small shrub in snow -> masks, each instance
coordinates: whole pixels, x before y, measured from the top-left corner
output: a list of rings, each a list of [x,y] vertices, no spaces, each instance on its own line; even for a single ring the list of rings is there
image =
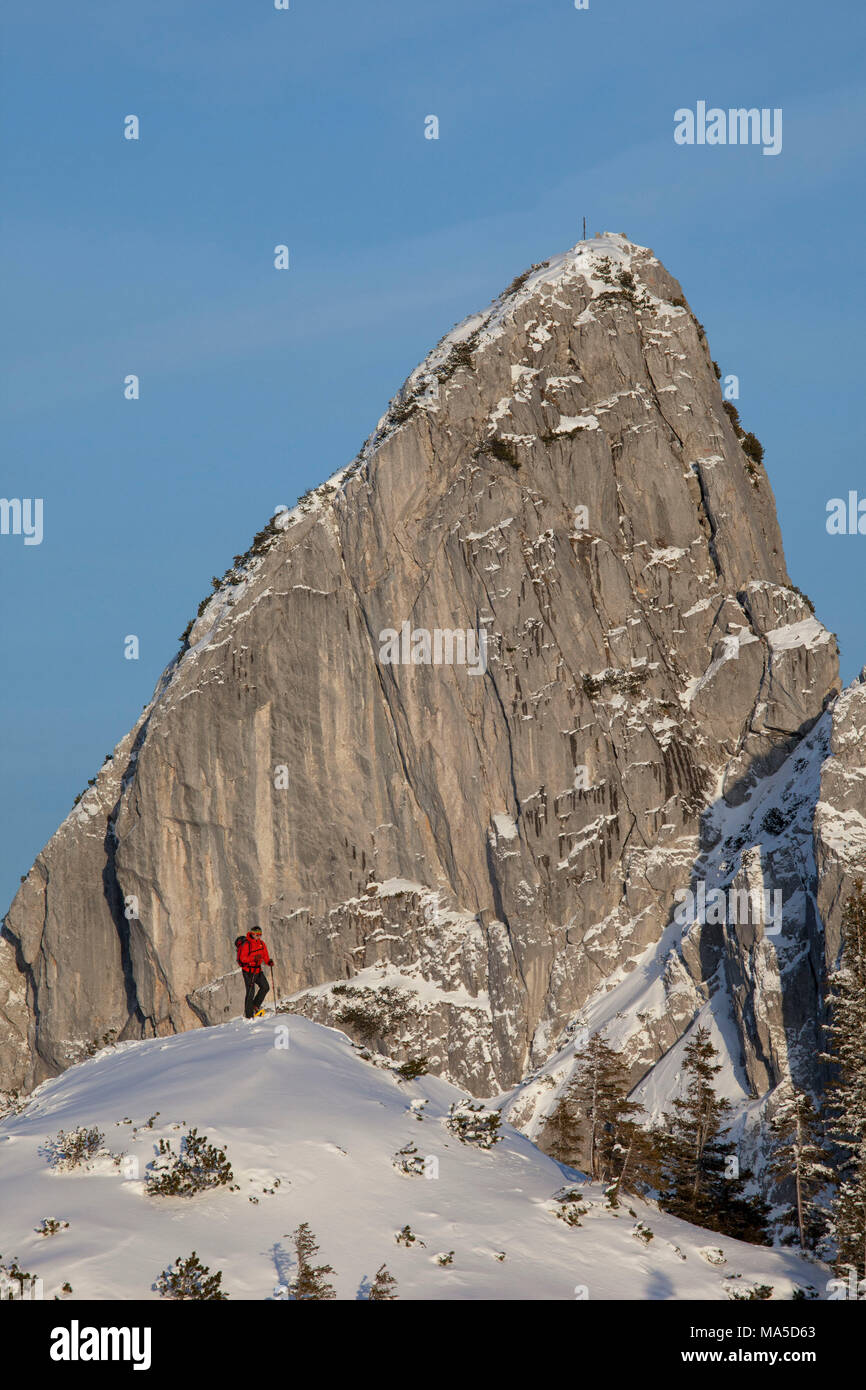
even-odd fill
[[[224,1151],[208,1143],[207,1138],[192,1128],[183,1140],[181,1154],[176,1154],[162,1138],[159,1142],[159,1152],[146,1177],[146,1190],[149,1195],[164,1196],[191,1196],[199,1192],[230,1184],[233,1179],[232,1167]]]
[[[383,1263],[377,1272],[366,1301],[389,1301],[397,1299],[396,1288],[396,1281]]]
[[[408,1005],[400,992],[391,986],[385,986],[377,990],[348,985],[337,985],[332,987],[331,993],[343,1000],[336,1014],[336,1021],[357,1034],[361,1042],[368,1044],[395,1032],[406,1019]]]
[[[534,272],[541,268],[541,263],[535,263],[526,270],[515,277],[500,297],[503,301],[517,292]],[[477,337],[477,332],[471,336]]]
[[[587,1214],[588,1209],[584,1204],[581,1189],[574,1186],[566,1186],[555,1193],[553,1199],[558,1204],[555,1213],[557,1217],[572,1227],[579,1227],[581,1223],[580,1218]]]
[[[45,1149],[48,1155],[51,1166],[63,1172],[81,1166],[98,1155],[108,1152],[102,1148],[105,1136],[98,1128],[82,1126],[68,1132],[61,1130],[55,1138],[46,1140]]]
[[[203,1265],[195,1251],[185,1259],[180,1257],[157,1278],[153,1287],[159,1292],[161,1297],[179,1301],[183,1300],[214,1301],[227,1299],[228,1295],[221,1291],[222,1272],[210,1273],[209,1267]]]
[[[506,1251],[494,1251],[494,1258],[499,1262],[503,1262],[506,1258]]]
[[[437,1264],[442,1267],[453,1265],[454,1250],[447,1252],[440,1252],[434,1257]]]
[[[632,1229],[631,1234],[647,1246],[653,1240],[654,1234],[651,1228],[647,1226],[644,1222],[638,1221]]]
[[[34,1276],[19,1267],[17,1258],[13,1258],[10,1263],[5,1263],[0,1255],[0,1299],[15,1301],[16,1297],[23,1300],[25,1296],[25,1287],[32,1291]],[[12,1285],[14,1280],[18,1284],[17,1294]]]
[[[726,1263],[726,1257],[721,1248],[715,1247],[703,1247],[698,1251],[709,1264],[718,1266]]]
[[[334,1272],[330,1265],[317,1265],[313,1263],[319,1248],[307,1222],[300,1224],[293,1234],[297,1263],[297,1269],[290,1283],[290,1298],[294,1301],[312,1301],[335,1300],[337,1296],[334,1287],[327,1281],[326,1276]]]
[[[410,1142],[395,1154],[392,1161],[393,1165],[398,1171],[411,1176],[425,1176],[425,1158],[419,1152],[414,1144]]]
[[[381,1016],[371,1009],[356,1005],[347,1005],[342,1007],[337,1016],[339,1022],[355,1030],[362,1036],[371,1040],[377,1035],[381,1021]]]
[[[117,1029],[110,1029],[99,1038],[93,1039],[85,1045],[84,1054],[87,1058],[94,1057],[101,1049],[113,1046],[117,1039]],[[94,785],[96,779],[92,779],[88,782],[88,786]]]
[[[731,1281],[741,1279],[742,1275],[736,1274],[728,1277],[723,1286],[728,1299],[732,1301],[760,1301],[770,1299],[773,1293],[773,1287],[765,1284],[748,1284],[736,1285]]]
[[[553,1195],[553,1200],[560,1203],[571,1202],[579,1202],[583,1200],[583,1196],[581,1187],[571,1184],[558,1189]]]
[[[395,400],[388,413],[388,422],[390,426],[397,427],[403,424],[415,414],[418,409],[418,400],[417,395],[413,393],[400,400]]]
[[[503,1137],[498,1132],[501,1122],[501,1116],[498,1110],[487,1110],[482,1103],[467,1098],[459,1103],[452,1103],[446,1121],[447,1128],[460,1139],[461,1143],[469,1143],[488,1150]]]
[[[396,1073],[402,1080],[411,1081],[424,1074],[428,1071],[428,1059],[425,1055],[414,1059],[409,1059],[400,1066],[396,1068]]]
[[[425,1248],[425,1242],[412,1232],[410,1227],[407,1223],[399,1232],[395,1234],[396,1243],[409,1247],[417,1243],[421,1248]]]
[[[36,1229],[37,1234],[45,1237],[54,1235],[65,1229],[68,1229],[69,1225],[68,1221],[61,1221],[54,1218],[44,1218],[40,1224]]]
[[[564,1203],[557,1209],[556,1213],[557,1217],[570,1227],[579,1227],[582,1225],[580,1218],[585,1215],[588,1210],[584,1207],[575,1203]]]
[[[479,334],[477,329],[467,338],[453,346],[445,359],[436,370],[435,374],[440,384],[446,383],[458,368],[463,368],[468,371],[473,371],[473,354]]]

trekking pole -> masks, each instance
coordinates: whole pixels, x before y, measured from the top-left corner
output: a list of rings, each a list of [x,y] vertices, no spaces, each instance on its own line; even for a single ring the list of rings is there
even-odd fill
[[[277,997],[274,970],[274,966],[272,962],[270,966],[272,979],[273,1001],[274,1014],[276,1015],[277,1009]]]

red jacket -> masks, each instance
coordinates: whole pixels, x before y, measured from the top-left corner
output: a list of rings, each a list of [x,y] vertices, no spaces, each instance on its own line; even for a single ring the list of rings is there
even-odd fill
[[[268,949],[263,939],[248,933],[238,948],[237,959],[244,973],[257,973],[263,965],[273,965]]]

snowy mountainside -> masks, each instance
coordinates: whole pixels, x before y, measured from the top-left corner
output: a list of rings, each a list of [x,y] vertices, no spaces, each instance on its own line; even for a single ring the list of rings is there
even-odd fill
[[[277,988],[298,1014],[335,1027],[396,1063],[416,1063],[477,1096],[506,1095],[510,1119],[544,1145],[543,1120],[571,1064],[568,1044],[581,1027],[600,1028],[622,1049],[651,1116],[676,1082],[685,1039],[697,1020],[711,1021],[745,1147],[761,1105],[789,1075],[817,1094],[822,995],[862,831],[866,791],[857,763],[865,724],[860,696],[838,699],[837,645],[788,576],[769,478],[723,390],[706,334],[678,284],[650,249],[610,233],[518,275],[490,307],[451,330],[406,381],[355,460],[265,526],[200,606],[148,706],[25,875],[0,931],[0,1108],[107,1043],[165,1037],[237,1017],[242,990],[231,940],[258,923],[277,961]],[[741,892],[754,886],[785,899],[781,934],[674,920],[678,895],[690,890]],[[383,635],[404,630],[485,640],[486,669],[461,660],[383,660]]]
[[[775,772],[747,788],[739,805],[730,806],[720,796],[706,811],[702,831],[703,850],[683,877],[678,897],[685,907],[685,890],[701,883],[707,903],[718,890],[730,909],[732,889],[760,895],[761,915],[769,908],[766,922],[712,922],[709,910],[703,923],[672,902],[673,918],[658,942],[615,969],[566,1028],[552,1057],[504,1099],[509,1120],[537,1140],[566,1086],[586,1036],[599,1032],[622,1054],[638,1083],[632,1093],[650,1123],[658,1120],[679,1088],[682,1056],[697,1027],[708,1027],[722,1065],[717,1090],[735,1107],[732,1134],[742,1157],[759,1175],[761,1166],[760,1121],[773,1110],[773,1091],[790,1076],[797,1085],[811,1090],[821,1078],[815,1059],[823,1049],[819,915],[816,907],[817,879],[813,838],[821,779],[829,757],[833,715],[829,710]],[[822,806],[826,838],[832,838],[833,808]],[[793,1019],[784,1004],[791,997],[798,1002]]]
[[[599,1185],[581,1187],[586,1212],[576,1228],[557,1218],[554,1194],[582,1182],[508,1125],[491,1151],[463,1142],[445,1127],[450,1105],[464,1095],[439,1077],[400,1082],[389,1068],[363,1060],[343,1034],[296,1016],[280,1015],[248,1024],[241,1020],[169,1038],[120,1044],[42,1084],[19,1111],[0,1122],[0,1183],[3,1193],[0,1251],[43,1280],[45,1297],[67,1301],[155,1298],[152,1282],[175,1258],[196,1251],[233,1299],[272,1299],[292,1278],[290,1231],[308,1221],[341,1300],[362,1297],[380,1264],[388,1265],[403,1299],[723,1299],[757,1284],[772,1285],[774,1299],[790,1299],[794,1286],[823,1289],[828,1271],[787,1252],[753,1246],[697,1229],[636,1200],[625,1200],[616,1213],[606,1210]],[[152,1197],[144,1192],[144,1173],[161,1139],[176,1142],[183,1122],[226,1150],[239,1191],[223,1188],[189,1197]],[[99,1126],[112,1153],[138,1159],[138,1176],[128,1177],[105,1155],[89,1167],[58,1173],[46,1161],[45,1139],[80,1126]],[[439,1174],[433,1179],[397,1171],[393,1158],[410,1143]],[[41,1237],[35,1230],[47,1216],[70,1223],[55,1236]],[[424,1245],[397,1245],[395,1235],[407,1225]],[[653,1234],[641,1240],[639,1222]]]

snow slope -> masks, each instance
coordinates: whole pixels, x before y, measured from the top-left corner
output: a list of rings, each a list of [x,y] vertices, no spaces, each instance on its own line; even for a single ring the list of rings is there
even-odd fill
[[[463,1143],[445,1127],[449,1104],[462,1094],[439,1077],[401,1083],[390,1069],[364,1060],[343,1034],[293,1015],[280,1015],[110,1048],[39,1087],[25,1107],[0,1123],[0,1252],[43,1280],[46,1299],[71,1283],[70,1301],[154,1298],[151,1283],[177,1256],[196,1250],[204,1263],[223,1272],[223,1286],[232,1298],[269,1299],[292,1275],[289,1233],[302,1221],[310,1222],[341,1299],[356,1299],[383,1261],[396,1277],[399,1297],[414,1299],[723,1299],[729,1287],[768,1282],[778,1298],[791,1298],[792,1283],[823,1289],[828,1271],[784,1251],[754,1247],[700,1230],[638,1202],[608,1212],[599,1186],[582,1187],[589,1212],[574,1229],[557,1218],[553,1194],[575,1178],[508,1125],[491,1152]],[[143,1176],[160,1138],[178,1141],[184,1122],[226,1148],[240,1191],[221,1189],[186,1199],[146,1196]],[[108,1158],[95,1159],[89,1169],[61,1173],[49,1166],[45,1138],[80,1125],[99,1126],[111,1151],[128,1157],[120,1169]],[[392,1156],[411,1141],[421,1156],[438,1161],[438,1178],[397,1172]],[[69,1222],[69,1228],[47,1239],[34,1231],[46,1216]],[[426,1247],[396,1245],[395,1234],[408,1223]],[[654,1231],[648,1246],[632,1233],[637,1218]],[[712,1265],[700,1250],[722,1249],[725,1263]],[[138,1160],[138,1177],[122,1176],[132,1158]],[[453,1264],[440,1267],[435,1256],[453,1251]]]

